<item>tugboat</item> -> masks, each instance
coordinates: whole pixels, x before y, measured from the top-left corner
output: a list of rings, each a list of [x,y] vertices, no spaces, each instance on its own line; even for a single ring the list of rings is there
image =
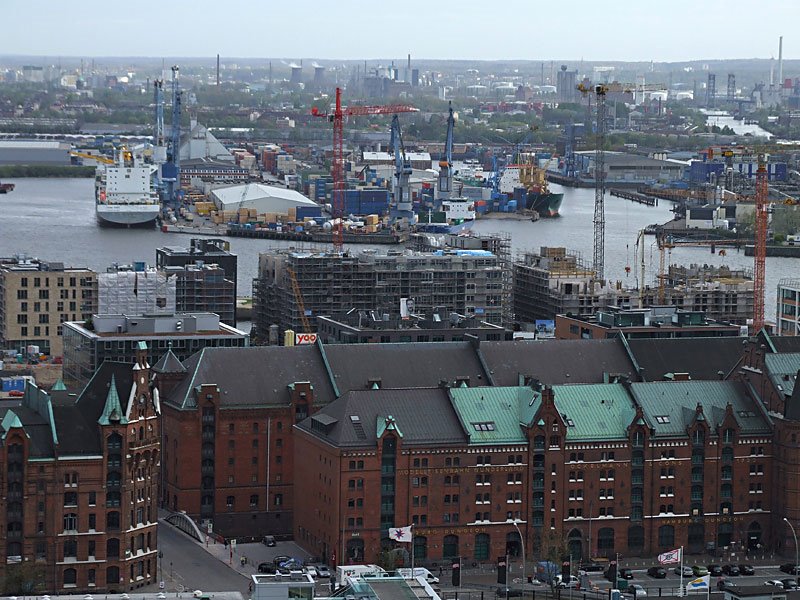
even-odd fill
[[[15,184],[9,183],[1,183],[0,181],[0,194],[5,194],[14,190],[15,188]]]

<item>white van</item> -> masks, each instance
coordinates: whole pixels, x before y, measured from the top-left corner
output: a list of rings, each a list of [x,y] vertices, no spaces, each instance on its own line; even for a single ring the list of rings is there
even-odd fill
[[[397,569],[398,574],[405,579],[410,579],[420,577],[424,577],[429,584],[438,584],[440,579],[426,568],[415,567],[412,575],[412,569],[406,568]]]

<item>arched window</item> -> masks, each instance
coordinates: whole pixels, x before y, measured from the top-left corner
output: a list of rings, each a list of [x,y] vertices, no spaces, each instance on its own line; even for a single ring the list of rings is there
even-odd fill
[[[644,546],[644,527],[637,525],[628,527],[628,545],[629,549],[642,549]]]
[[[632,439],[632,443],[633,447],[644,447],[644,433],[638,430],[633,433]]]
[[[77,573],[76,569],[72,568],[66,568],[63,573],[63,581],[64,585],[76,585],[77,581]]]
[[[583,533],[578,529],[574,529],[569,532],[567,541],[569,554],[574,562],[579,561],[582,556]]]
[[[664,548],[670,548],[674,546],[675,540],[674,527],[670,525],[664,525],[659,528],[658,533],[659,547]]]
[[[106,555],[107,559],[115,558],[119,558],[120,543],[118,538],[109,538],[106,543]],[[118,575],[117,578],[118,581]]]
[[[490,549],[490,535],[483,533],[475,535],[474,552],[475,552],[474,557],[476,561],[481,561],[488,560]]]
[[[733,443],[734,437],[734,429],[730,428],[726,428],[723,432],[723,443],[729,443],[727,444]]]
[[[605,555],[609,552],[614,550],[615,542],[614,530],[611,528],[605,527],[607,528],[601,528],[598,533],[598,537],[597,548],[600,553]]]
[[[719,525],[718,532],[717,547],[721,549],[730,546],[732,538],[733,532],[733,525],[730,523],[722,523]]]
[[[68,513],[64,515],[63,521],[64,527],[64,531],[77,531],[78,527],[78,517],[76,513]]]
[[[459,540],[458,536],[454,535],[448,535],[444,537],[443,544],[443,551],[442,558],[453,558],[459,556]]]
[[[693,432],[692,437],[692,441],[694,445],[699,446],[705,444],[705,432],[702,428],[698,428]]]
[[[539,435],[534,437],[534,449],[537,450],[544,450],[545,448],[545,437],[541,435]]]

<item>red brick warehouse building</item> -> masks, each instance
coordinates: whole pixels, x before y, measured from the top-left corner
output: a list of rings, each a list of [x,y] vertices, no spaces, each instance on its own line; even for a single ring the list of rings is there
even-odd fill
[[[338,556],[349,562],[376,560],[388,540],[388,528],[415,524],[414,558],[435,562],[458,556],[478,562],[518,551],[521,534],[530,557],[538,551],[544,533],[551,529],[565,541],[574,557],[651,555],[682,545],[692,554],[714,547],[770,545],[771,478],[772,470],[770,426],[763,409],[742,384],[723,380],[621,384],[567,385],[541,388],[515,387],[356,391],[344,395],[297,426],[295,442],[295,539],[313,553],[329,559]]]
[[[157,390],[152,389],[146,347],[139,347],[135,365],[105,362],[76,400],[58,383],[49,393],[29,384],[21,402],[0,408],[0,458],[2,485],[0,544],[0,580],[14,580],[14,569],[25,569],[49,593],[116,592],[129,591],[157,581],[157,506],[160,454],[159,403]]]

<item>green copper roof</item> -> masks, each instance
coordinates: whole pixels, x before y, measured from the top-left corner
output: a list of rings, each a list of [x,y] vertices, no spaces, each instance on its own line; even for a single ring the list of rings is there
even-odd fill
[[[116,385],[115,376],[112,376],[103,412],[97,422],[101,425],[110,425],[112,421],[124,424],[128,423],[126,416],[122,409]]]
[[[8,410],[4,417],[2,421],[2,429],[4,430],[3,439],[5,439],[7,433],[13,428],[24,428],[18,416],[14,412],[13,410]]]
[[[766,354],[764,358],[766,367],[773,384],[779,390],[787,397],[792,395],[796,381],[797,374],[800,369],[800,353],[778,353],[774,354]]]
[[[52,386],[51,391],[66,391],[67,389],[61,378],[59,378],[56,383]]]
[[[636,413],[632,400],[622,384],[593,384],[589,385],[565,385],[553,387],[555,404],[567,426],[566,441],[595,440],[622,440],[627,438],[627,429],[634,420]]]
[[[479,388],[459,387],[449,389],[451,402],[461,424],[469,438],[471,444],[525,443],[526,439],[521,423],[529,423],[541,403],[541,395],[528,387],[485,387]]]
[[[395,431],[400,438],[403,438],[403,433],[399,428],[394,417],[390,415],[385,417],[379,415],[377,418],[377,438],[379,438],[387,431]]]
[[[634,383],[631,387],[657,437],[687,436],[686,430],[695,419],[697,404],[703,406],[703,414],[713,434],[717,426],[723,421],[728,402],[732,405],[733,415],[744,434],[770,433],[770,428],[755,401],[747,395],[745,387],[740,383],[732,381],[677,381],[667,382]]]

